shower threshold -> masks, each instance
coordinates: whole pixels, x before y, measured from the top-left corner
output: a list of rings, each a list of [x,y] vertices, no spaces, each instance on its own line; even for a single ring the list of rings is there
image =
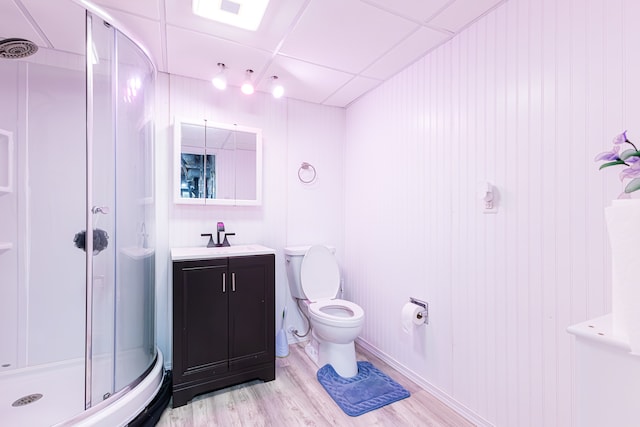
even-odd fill
[[[120,398],[105,406],[106,401],[88,411],[84,411],[84,360],[80,359],[7,371],[0,373],[0,417],[3,425],[38,427],[63,426],[105,426],[112,427],[126,424],[151,401],[161,386],[163,370],[163,359],[160,350],[152,370],[142,382]],[[42,397],[24,405],[12,406],[16,401],[23,399],[27,402],[32,395],[42,395]]]

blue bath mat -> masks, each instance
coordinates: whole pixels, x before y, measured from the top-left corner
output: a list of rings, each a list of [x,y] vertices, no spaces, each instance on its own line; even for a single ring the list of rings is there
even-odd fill
[[[352,416],[357,416],[410,396],[409,392],[369,362],[358,361],[358,374],[350,378],[344,378],[338,375],[331,365],[327,364],[318,370],[317,375],[318,380],[333,399],[346,414]]]

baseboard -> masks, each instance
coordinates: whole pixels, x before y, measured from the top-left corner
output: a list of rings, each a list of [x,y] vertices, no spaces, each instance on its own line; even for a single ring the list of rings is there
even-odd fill
[[[495,427],[494,425],[477,414],[459,402],[437,387],[426,381],[413,371],[404,366],[387,354],[378,349],[365,340],[359,337],[355,340],[357,344],[374,355],[379,358],[422,388],[433,395],[446,405],[474,424],[479,427]]]

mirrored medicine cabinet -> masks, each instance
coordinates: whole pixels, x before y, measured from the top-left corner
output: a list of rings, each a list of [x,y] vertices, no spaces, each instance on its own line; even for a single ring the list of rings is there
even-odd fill
[[[262,197],[262,133],[260,129],[233,124],[215,123],[208,120],[195,120],[176,118],[174,125],[174,202],[184,204],[219,205],[236,205],[243,206],[260,205]]]

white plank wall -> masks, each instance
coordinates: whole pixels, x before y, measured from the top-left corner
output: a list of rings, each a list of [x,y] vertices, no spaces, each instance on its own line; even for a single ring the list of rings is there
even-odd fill
[[[456,37],[347,108],[347,140],[345,160],[345,296],[363,306],[367,315],[362,339],[479,422],[501,426],[568,426],[572,424],[573,343],[565,327],[608,312],[611,308],[609,250],[602,209],[622,190],[615,170],[598,171],[593,156],[608,149],[611,138],[627,128],[631,137],[640,140],[640,48],[640,3],[630,0],[509,0]],[[430,302],[431,324],[412,337],[401,334],[400,309],[411,295]],[[499,194],[497,215],[482,214],[478,192],[485,180],[495,185]]]
[[[270,94],[257,92],[248,97],[240,93],[238,88],[229,87],[225,92],[216,91],[210,82],[160,73],[157,95],[157,107],[156,182],[158,206],[158,260],[168,259],[171,247],[205,246],[208,241],[199,234],[215,232],[217,221],[224,221],[227,231],[237,233],[230,239],[231,245],[257,243],[276,249],[276,327],[280,328],[283,308],[288,307],[287,325],[305,331],[306,326],[290,296],[286,277],[283,248],[288,245],[326,243],[338,247],[338,258],[342,260],[344,206],[343,183],[344,124],[345,110],[288,99],[275,100]],[[173,122],[175,118],[208,119],[214,122],[233,123],[263,129],[263,202],[261,206],[206,206],[174,204],[170,189],[172,185]],[[158,287],[158,341],[167,361],[171,362],[171,267],[159,262],[157,267]],[[297,171],[303,160],[311,163],[317,168],[318,178],[312,185],[304,185],[298,179]]]

